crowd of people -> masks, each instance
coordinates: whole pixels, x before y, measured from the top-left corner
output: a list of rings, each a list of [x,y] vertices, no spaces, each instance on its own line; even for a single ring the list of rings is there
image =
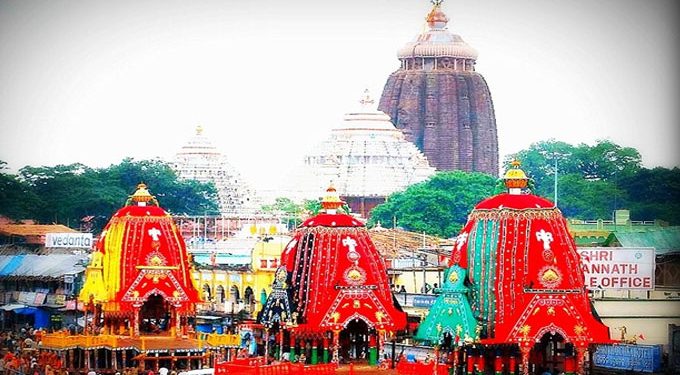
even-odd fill
[[[66,374],[62,367],[61,359],[56,354],[48,352],[40,352],[38,348],[43,332],[27,325],[18,331],[12,331],[8,330],[3,332],[0,337],[0,374],[7,375],[21,374],[32,375],[57,375]]]

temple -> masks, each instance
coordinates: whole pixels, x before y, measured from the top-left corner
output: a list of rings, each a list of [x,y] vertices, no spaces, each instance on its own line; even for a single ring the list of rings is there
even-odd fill
[[[560,211],[552,202],[532,194],[528,189],[528,178],[515,161],[503,178],[508,192],[491,197],[479,203],[471,213],[467,223],[458,236],[452,253],[450,275],[454,272],[464,275],[461,270],[467,270],[466,284],[470,291],[468,298],[472,311],[463,310],[459,318],[464,320],[470,312],[478,324],[474,335],[469,331],[460,333],[474,337],[472,341],[455,343],[459,345],[475,344],[477,349],[469,350],[467,362],[483,371],[487,363],[493,362],[494,371],[501,371],[504,367],[515,374],[515,363],[521,364],[522,373],[529,374],[529,365],[575,373],[583,373],[583,366],[588,348],[597,343],[610,343],[609,329],[598,318],[584,286],[584,277],[573,238],[569,234],[566,222]],[[446,314],[436,313],[452,301],[445,290],[422,325],[422,330],[432,326],[451,327]],[[445,333],[452,337],[457,332],[450,329],[440,329],[435,333],[419,330],[418,336],[423,340],[439,343],[443,342]]]
[[[116,369],[134,366],[140,369],[179,368],[175,366],[197,367],[211,359],[212,350],[238,345],[235,337],[215,335],[203,341],[193,333],[192,324],[197,304],[204,302],[192,278],[192,263],[178,229],[170,215],[159,206],[144,184],[140,184],[125,206],[117,211],[103,230],[86,272],[85,282],[79,294],[79,300],[83,307],[85,330],[83,336],[71,332],[60,332],[48,335],[43,340],[43,349],[58,352],[69,369]]]
[[[386,114],[376,110],[374,101],[367,89],[359,101],[360,107],[356,110],[345,114],[343,121],[331,131],[330,137],[315,147],[305,158],[302,170],[306,172],[295,184],[305,189],[304,194],[306,198],[316,197],[330,182],[334,185],[341,197],[350,207],[352,211],[367,218],[371,209],[385,201],[386,197],[411,185],[426,180],[435,172],[423,154],[397,129]]]
[[[384,261],[373,244],[363,223],[353,217],[337,211],[343,204],[334,188],[330,186],[322,201],[323,212],[305,221],[298,229],[281,256],[281,266],[276,274],[274,287],[258,320],[269,330],[277,331],[284,348],[284,336],[288,337],[290,357],[311,346],[308,358],[315,364],[321,354],[322,361],[328,362],[330,353],[334,362],[365,358],[372,364],[376,364],[379,348],[390,334],[405,327],[406,315],[392,296]]]
[[[494,109],[489,89],[483,76],[474,70],[478,53],[458,36],[447,29],[448,18],[441,9],[441,0],[437,0],[427,17],[427,29],[397,52],[401,67],[391,74],[386,82],[378,108],[390,116],[398,129],[403,131],[407,139],[415,143],[437,170],[457,170],[482,172],[497,176],[499,166],[497,130]]]
[[[243,179],[240,174],[228,161],[225,155],[220,152],[204,134],[203,127],[197,126],[195,133],[176,154],[172,166],[180,178],[194,180],[205,183],[212,182],[217,190],[220,213],[227,216],[244,216],[251,215],[259,209],[259,198]]]

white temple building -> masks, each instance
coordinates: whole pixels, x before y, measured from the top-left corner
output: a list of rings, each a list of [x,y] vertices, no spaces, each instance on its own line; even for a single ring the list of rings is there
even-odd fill
[[[213,182],[218,192],[218,202],[221,214],[225,216],[248,216],[253,214],[260,208],[260,201],[253,189],[228,162],[226,156],[220,153],[217,149],[203,133],[203,127],[197,126],[195,135],[176,153],[172,166],[180,178],[196,180],[200,182]]]
[[[406,140],[404,134],[393,125],[388,115],[375,109],[374,101],[366,90],[360,102],[361,106],[359,110],[345,114],[343,121],[331,131],[330,136],[314,148],[304,158],[304,166],[300,169],[301,175],[294,180],[297,199],[315,199],[331,182],[342,198],[347,202],[354,213],[358,213],[365,217],[374,206],[383,202],[387,196],[395,192],[405,190],[408,186],[425,180],[436,172],[421,151],[412,143]]]

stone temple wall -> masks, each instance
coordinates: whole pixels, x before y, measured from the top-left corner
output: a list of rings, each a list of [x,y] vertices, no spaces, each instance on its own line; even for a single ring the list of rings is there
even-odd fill
[[[452,170],[476,171],[498,176],[499,161],[497,132],[493,104],[488,86],[482,75],[473,71],[400,69],[390,75],[385,85],[378,109],[388,114],[397,128],[404,132],[408,140],[416,144],[419,149],[423,151],[432,166],[441,171]]]

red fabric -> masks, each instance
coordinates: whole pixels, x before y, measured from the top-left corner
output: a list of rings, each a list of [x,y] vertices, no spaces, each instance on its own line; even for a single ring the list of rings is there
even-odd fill
[[[605,343],[611,342],[608,328],[593,317],[589,300],[584,285],[584,276],[575,243],[568,230],[566,222],[561,213],[549,200],[533,195],[500,194],[483,201],[476,206],[454,245],[450,264],[456,264],[469,269],[468,276],[472,279],[476,265],[468,257],[468,245],[471,237],[477,235],[482,223],[494,223],[497,234],[497,244],[491,244],[491,249],[495,248],[496,265],[494,294],[496,311],[488,326],[489,334],[483,344],[518,342],[524,339],[537,340],[546,332],[560,332],[568,342]],[[487,240],[491,237],[485,234],[475,246]]]
[[[282,256],[282,261],[292,276],[293,298],[298,304],[298,312],[303,319],[300,330],[323,331],[340,329],[352,319],[362,319],[368,324],[379,330],[392,330],[403,329],[406,324],[406,314],[394,307],[385,265],[384,261],[373,244],[363,223],[348,215],[340,214],[320,214],[306,221],[298,231]]]
[[[364,225],[362,222],[351,216],[344,214],[333,214],[321,213],[317,215],[304,221],[301,225],[301,227],[317,227],[321,226],[328,227],[363,227]]]
[[[123,226],[121,257],[120,262],[120,288],[117,294],[116,301],[122,310],[129,308],[134,304],[140,304],[154,293],[163,295],[169,301],[180,306],[180,311],[191,311],[195,303],[201,302],[200,294],[194,287],[191,277],[191,267],[185,244],[179,230],[168,213],[158,206],[126,206],[117,211],[106,227],[107,232],[114,226]],[[100,251],[106,252],[106,241],[99,241]],[[155,266],[161,266],[157,269],[151,269]]]
[[[476,210],[485,209],[496,209],[500,208],[517,209],[540,208],[550,208],[555,206],[553,202],[539,196],[531,194],[520,194],[516,195],[507,193],[502,193],[486,199],[477,204],[475,208]]]

